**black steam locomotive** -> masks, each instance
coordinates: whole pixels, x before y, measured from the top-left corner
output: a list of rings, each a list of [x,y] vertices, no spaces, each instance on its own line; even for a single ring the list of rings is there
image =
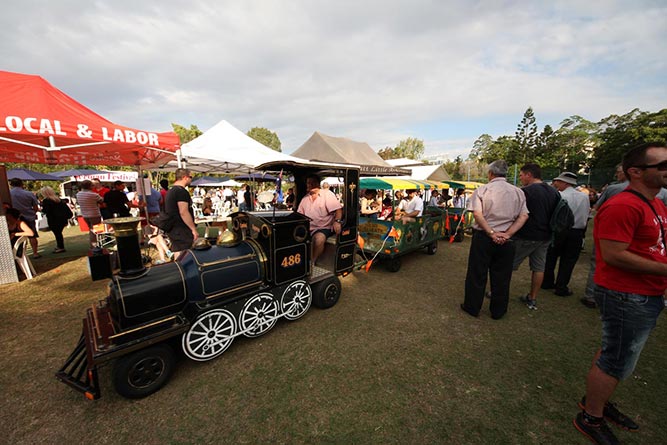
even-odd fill
[[[83,331],[76,347],[56,376],[59,380],[84,393],[88,399],[98,399],[101,395],[98,377],[98,366],[115,360],[112,374],[113,384],[118,393],[129,398],[141,398],[159,390],[168,380],[173,369],[175,349],[179,349],[193,361],[213,360],[227,350],[237,336],[256,337],[268,332],[279,319],[296,320],[303,316],[312,304],[320,308],[330,308],[338,302],[341,287],[338,277],[353,270],[358,218],[357,212],[359,171],[356,167],[323,165],[308,163],[281,162],[262,165],[262,169],[274,171],[290,170],[295,176],[297,203],[306,193],[305,176],[312,173],[343,178],[344,182],[344,221],[341,233],[327,242],[327,246],[317,265],[311,265],[309,218],[293,211],[279,210],[256,212],[238,212],[231,215],[233,238],[214,245],[205,243],[190,250],[177,261],[145,269],[141,262],[135,221],[119,221],[116,231],[120,272],[112,276],[107,297],[89,308],[83,321]]]

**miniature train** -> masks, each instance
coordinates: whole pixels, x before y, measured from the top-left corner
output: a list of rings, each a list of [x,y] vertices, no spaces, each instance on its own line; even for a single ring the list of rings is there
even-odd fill
[[[160,389],[168,380],[174,367],[175,350],[180,349],[190,360],[207,361],[220,356],[238,336],[257,337],[269,331],[279,319],[297,320],[307,312],[312,304],[321,308],[330,308],[337,303],[342,289],[338,276],[353,270],[358,220],[357,211],[359,170],[355,167],[283,162],[267,164],[261,167],[275,171],[290,168],[294,174],[298,200],[305,195],[305,176],[312,172],[338,176],[344,179],[344,221],[342,231],[327,247],[317,266],[310,262],[310,227],[308,218],[293,211],[238,212],[231,215],[233,239],[214,245],[206,243],[189,250],[177,261],[147,268],[141,264],[136,221],[121,221],[116,231],[120,272],[112,276],[107,297],[89,308],[83,321],[83,331],[76,347],[56,375],[59,380],[84,393],[88,399],[98,399],[101,395],[98,374],[99,366],[115,360],[112,375],[113,385],[120,395],[130,398],[145,397]]]

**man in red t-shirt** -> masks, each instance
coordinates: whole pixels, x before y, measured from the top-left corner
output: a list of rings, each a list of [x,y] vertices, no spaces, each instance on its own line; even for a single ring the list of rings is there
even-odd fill
[[[594,232],[597,267],[594,278],[595,282],[594,297],[600,310],[603,332],[601,349],[597,352],[587,377],[586,395],[580,404],[582,411],[574,420],[575,427],[596,443],[618,443],[618,439],[604,422],[605,417],[628,431],[638,430],[638,426],[633,420],[624,415],[609,401],[619,382],[632,374],[642,349],[664,306],[664,295],[667,288],[667,250],[665,244],[667,209],[661,200],[655,198],[662,188],[667,186],[667,147],[659,143],[647,143],[631,150],[623,157],[623,169],[629,181],[629,187],[603,204],[595,217]]]

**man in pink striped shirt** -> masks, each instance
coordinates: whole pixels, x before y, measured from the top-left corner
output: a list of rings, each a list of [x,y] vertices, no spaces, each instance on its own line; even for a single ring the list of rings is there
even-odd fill
[[[320,178],[316,175],[309,175],[306,179],[306,186],[308,194],[303,197],[298,207],[298,212],[303,214],[311,219],[310,226],[312,238],[312,261],[313,265],[324,250],[326,239],[334,233],[340,234],[342,226],[342,205],[333,192],[327,189],[320,189]]]

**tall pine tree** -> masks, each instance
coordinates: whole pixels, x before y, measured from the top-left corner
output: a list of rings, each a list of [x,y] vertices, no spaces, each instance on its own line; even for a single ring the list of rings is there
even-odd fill
[[[533,162],[537,151],[538,137],[538,131],[534,114],[532,107],[529,107],[524,114],[522,120],[519,124],[515,133],[515,139],[517,143],[516,148],[518,152],[510,154],[511,159],[507,159],[509,163],[518,163],[523,164],[527,162]]]

